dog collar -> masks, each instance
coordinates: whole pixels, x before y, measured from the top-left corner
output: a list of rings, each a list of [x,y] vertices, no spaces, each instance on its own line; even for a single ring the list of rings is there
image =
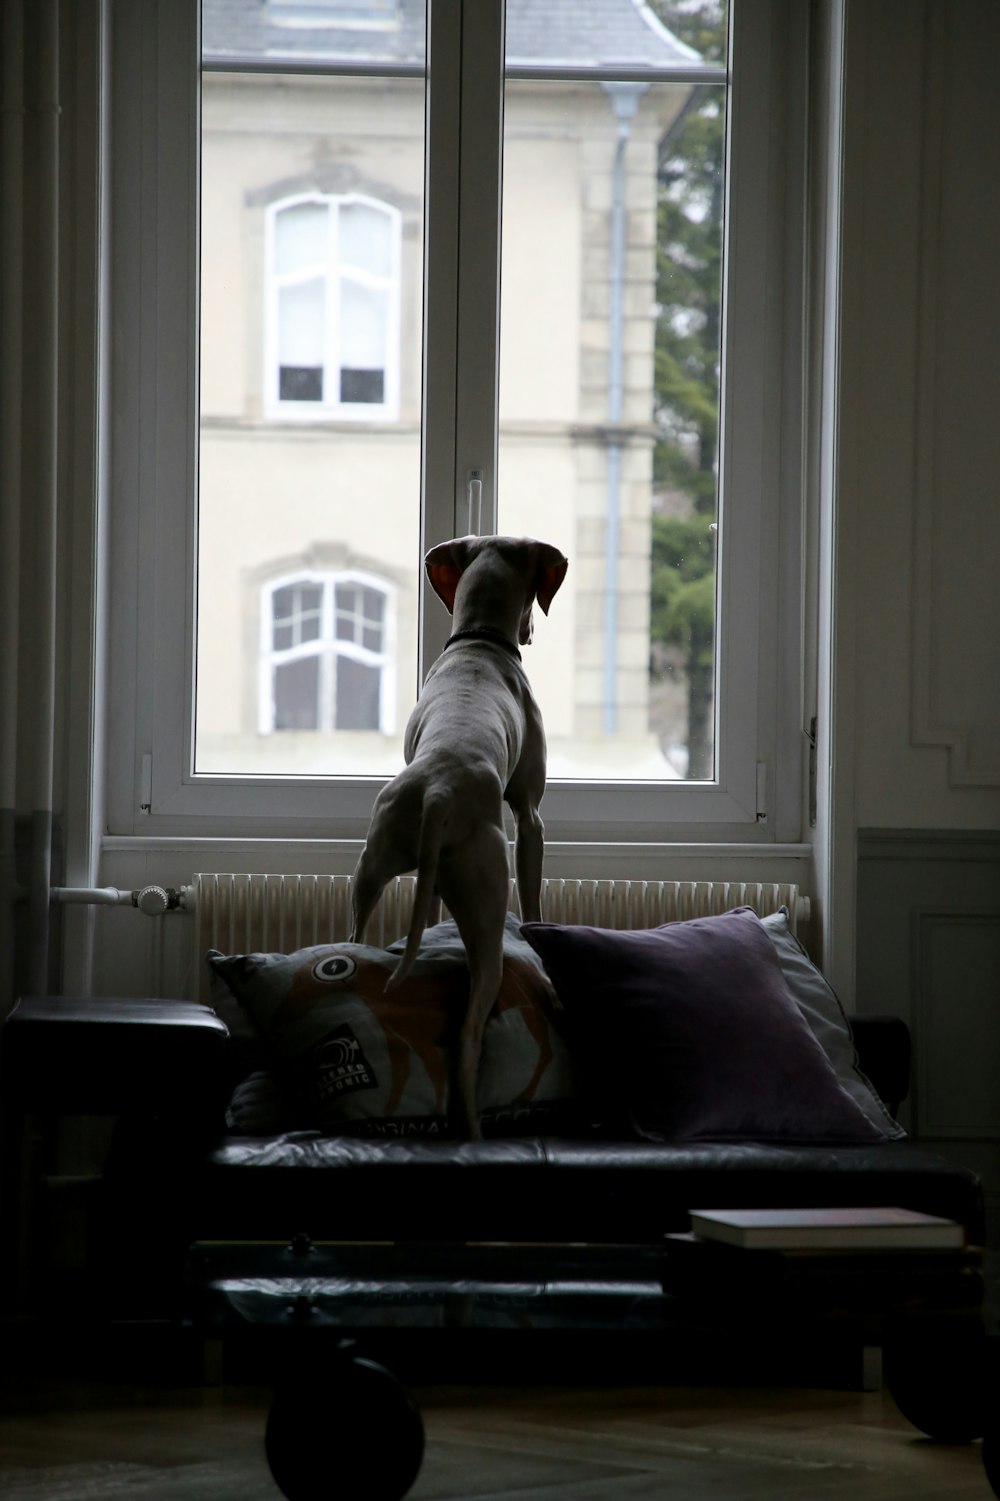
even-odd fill
[[[453,644],[465,640],[481,640],[500,646],[513,655],[519,662],[522,661],[520,652],[516,646],[498,630],[486,626],[477,628],[470,628],[454,633],[445,644],[445,650]]]

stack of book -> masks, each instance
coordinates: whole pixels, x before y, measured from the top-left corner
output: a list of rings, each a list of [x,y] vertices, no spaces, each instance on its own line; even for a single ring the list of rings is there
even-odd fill
[[[965,1228],[957,1221],[896,1207],[871,1208],[755,1209],[696,1210],[690,1212],[690,1233],[697,1238],[752,1249],[795,1250],[962,1250],[965,1246]]]

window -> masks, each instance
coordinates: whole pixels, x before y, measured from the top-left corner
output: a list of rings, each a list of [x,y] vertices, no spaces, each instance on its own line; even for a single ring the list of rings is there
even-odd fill
[[[482,530],[533,533],[568,553],[571,572],[525,659],[546,719],[551,761],[543,816],[551,839],[773,841],[801,835],[800,609],[802,157],[806,25],[794,0],[731,1],[726,48],[705,56],[669,29],[693,11],[720,19],[724,0],[595,0],[586,33],[537,0],[504,9],[498,0],[349,6],[262,7],[254,0],[142,0],[114,11],[119,78],[129,77],[116,102],[116,290],[119,327],[135,327],[116,364],[116,578],[111,673],[119,706],[111,744],[112,828],[121,833],[213,829],[362,833],[377,787],[402,764],[402,731],[420,679],[447,640],[450,622],[421,575],[423,551],[469,528],[470,478],[482,476]],[[702,177],[691,178],[691,134],[713,140]],[[138,768],[152,764],[152,796],[142,796]]]
[[[390,592],[377,580],[362,576],[322,577],[307,575],[274,581],[264,592],[261,622],[260,729],[262,733],[303,731],[330,732],[363,731],[390,733],[393,727]]]
[[[398,19],[399,0],[265,0],[274,23],[291,27],[356,26],[371,29],[379,24],[390,25]]]
[[[301,419],[395,417],[397,409],[399,214],[389,206],[358,197],[304,197],[274,204],[267,213],[268,286],[267,361],[268,408],[276,417]]]

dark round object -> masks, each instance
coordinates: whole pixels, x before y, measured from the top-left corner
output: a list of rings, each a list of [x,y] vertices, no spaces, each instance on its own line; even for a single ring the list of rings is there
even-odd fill
[[[274,1480],[288,1501],[401,1501],[415,1481],[423,1460],[424,1430],[419,1409],[395,1377],[383,1367],[367,1359],[335,1357],[328,1372],[314,1372],[315,1380],[309,1383],[290,1383],[277,1391],[268,1416],[265,1435],[265,1452]]]
[[[903,1417],[928,1436],[941,1443],[970,1443],[984,1434],[989,1396],[985,1333],[977,1320],[917,1319],[887,1339],[883,1353],[884,1380]]]

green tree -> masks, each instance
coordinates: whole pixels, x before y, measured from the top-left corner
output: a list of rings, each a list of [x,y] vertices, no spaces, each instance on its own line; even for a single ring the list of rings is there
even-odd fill
[[[717,480],[725,99],[721,88],[699,85],[661,145],[658,185],[657,325],[655,347],[655,419],[659,435],[654,454],[654,482],[659,492],[685,498],[690,516],[654,513],[652,528],[651,620],[652,632],[651,673],[654,680],[668,672],[670,659],[680,656],[687,687],[689,776],[698,780],[712,776],[714,752],[712,726],[715,614],[715,532]],[[726,0],[654,0],[655,10],[671,31],[710,61],[726,58]]]
[[[663,648],[679,648],[687,685],[689,778],[702,779],[712,776],[713,750],[712,704],[713,698],[715,589],[714,534],[704,517],[684,518],[655,514],[652,518],[652,554],[651,575],[652,673],[655,679],[668,671]]]

